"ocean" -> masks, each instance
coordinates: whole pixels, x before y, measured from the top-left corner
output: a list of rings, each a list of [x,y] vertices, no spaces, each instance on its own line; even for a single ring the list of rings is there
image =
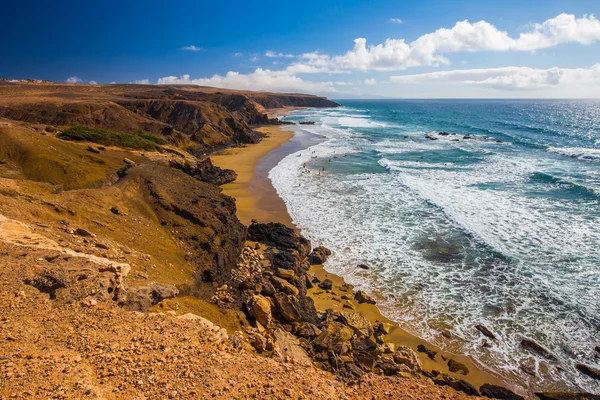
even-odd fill
[[[323,245],[334,251],[325,268],[375,296],[383,313],[409,331],[452,352],[471,355],[479,364],[530,390],[570,389],[600,393],[600,384],[577,370],[576,363],[600,366],[600,354],[593,349],[600,344],[600,100],[347,100],[340,108],[297,110],[284,118],[291,121],[312,121],[316,124],[291,126],[299,134],[321,138],[320,142],[286,157],[268,174],[299,230],[316,245]],[[520,346],[522,339],[531,339],[549,351],[558,361],[549,360]],[[497,340],[487,339],[473,326],[482,324],[495,333]],[[372,267],[367,271],[356,266],[363,262]]]

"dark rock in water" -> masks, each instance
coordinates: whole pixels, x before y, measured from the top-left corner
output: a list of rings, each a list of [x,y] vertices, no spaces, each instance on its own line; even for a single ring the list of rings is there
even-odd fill
[[[325,290],[331,290],[333,285],[333,283],[330,279],[325,279],[320,284],[319,282],[318,287]]]
[[[442,336],[443,336],[449,339],[452,338],[452,335],[449,330],[445,330],[441,332]]]
[[[596,346],[595,349],[596,352],[600,353],[600,346]]]
[[[527,339],[523,339],[520,344],[525,349],[531,352],[549,360],[553,361],[557,361],[556,357],[543,347],[532,340]]]
[[[439,139],[435,137],[428,134],[426,134],[425,137],[430,140],[437,140]]]
[[[468,368],[463,364],[456,361],[452,359],[450,359],[447,364],[450,372],[464,374],[462,375],[467,375],[469,372]]]
[[[546,393],[538,392],[533,393],[541,400],[600,400],[600,395],[596,395],[589,393],[577,393],[555,392],[550,392]]]
[[[520,364],[519,366],[522,371],[531,376],[536,377],[536,374],[534,370],[528,366],[524,364]]]
[[[421,344],[419,346],[418,344],[417,351],[419,352],[426,353],[429,358],[434,361],[435,361],[435,357],[437,353],[437,352],[432,350]]]
[[[322,264],[326,262],[328,257],[331,255],[331,251],[323,246],[319,246],[313,250],[309,257],[309,262],[314,265],[318,264]]]
[[[359,303],[363,303],[376,304],[376,301],[365,292],[361,290],[355,294],[355,298]]]
[[[478,330],[485,336],[492,339],[496,339],[496,336],[486,327],[480,324],[478,324],[474,327]]]
[[[359,264],[358,267],[365,270],[369,270],[370,268],[371,267],[365,264]]]
[[[475,138],[471,136],[467,135],[466,135],[462,137],[464,138],[462,139],[469,139],[474,140]]]
[[[446,136],[451,135],[447,132],[439,132],[438,135],[441,136]]]
[[[600,380],[600,369],[583,364],[579,363],[576,366],[577,370],[578,370],[582,373],[594,379],[599,380]]]
[[[505,388],[500,386],[488,384],[485,384],[480,387],[480,391],[482,395],[491,398],[495,399],[508,400],[524,400],[524,398]]]
[[[298,123],[298,124],[303,125],[313,125],[316,123],[313,121],[301,121],[299,122]]]
[[[496,143],[500,143],[499,144],[504,142],[500,141],[502,140],[496,140]]]

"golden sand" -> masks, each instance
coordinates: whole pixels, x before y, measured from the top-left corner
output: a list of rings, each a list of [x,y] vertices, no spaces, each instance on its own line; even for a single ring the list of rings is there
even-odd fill
[[[262,127],[258,130],[267,135],[260,143],[238,148],[233,148],[224,150],[211,157],[213,164],[222,168],[234,170],[238,175],[235,181],[221,186],[223,193],[236,198],[237,210],[237,215],[241,222],[248,226],[253,218],[260,222],[278,222],[294,228],[294,226],[283,201],[276,192],[267,176],[260,176],[255,173],[255,169],[260,159],[270,152],[278,148],[293,137],[293,133],[277,126]]]

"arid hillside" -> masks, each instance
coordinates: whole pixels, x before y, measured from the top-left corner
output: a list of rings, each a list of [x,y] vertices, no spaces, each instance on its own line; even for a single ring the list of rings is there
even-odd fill
[[[162,136],[172,144],[196,153],[202,153],[213,148],[255,142],[259,135],[253,128],[259,125],[279,123],[267,117],[266,110],[287,107],[334,107],[339,105],[325,98],[308,95],[237,91],[187,85],[84,85],[49,83],[22,83],[0,82],[0,117],[37,124],[46,124],[59,127],[81,125],[135,134],[148,133]]]

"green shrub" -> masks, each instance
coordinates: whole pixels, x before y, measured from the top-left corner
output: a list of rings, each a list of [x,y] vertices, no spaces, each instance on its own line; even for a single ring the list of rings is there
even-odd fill
[[[163,139],[150,135],[136,135],[105,130],[83,126],[76,126],[67,128],[62,133],[58,133],[57,137],[64,140],[81,141],[91,142],[108,146],[115,146],[123,148],[138,149],[149,151],[162,151],[160,144],[166,143]]]
[[[57,130],[54,126],[50,125],[48,125],[45,127],[45,131],[51,133],[55,133]]]

